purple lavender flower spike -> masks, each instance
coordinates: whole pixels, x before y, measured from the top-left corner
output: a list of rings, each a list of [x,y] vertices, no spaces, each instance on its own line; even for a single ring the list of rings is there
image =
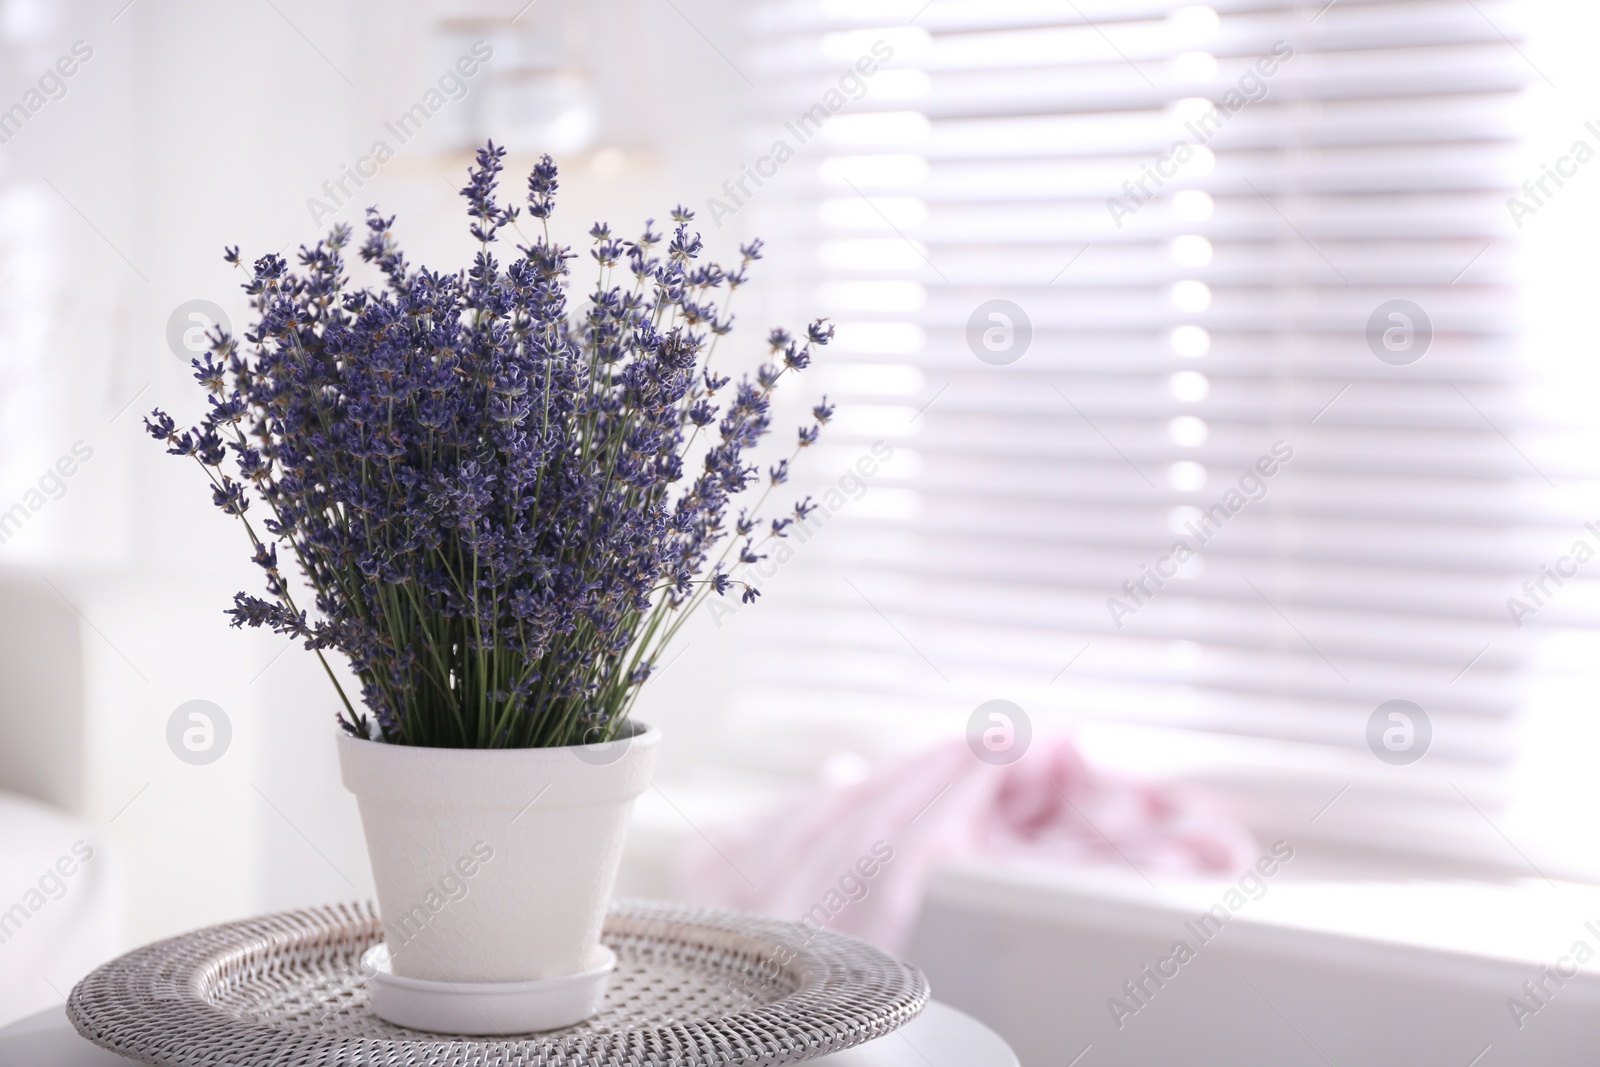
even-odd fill
[[[732,329],[726,302],[763,250],[758,240],[742,247],[736,271],[706,261],[690,210],[676,208],[670,238],[646,228],[638,240],[622,240],[601,222],[589,231],[601,277],[585,300],[574,301],[568,283],[572,252],[542,232],[512,255],[498,239],[523,211],[498,199],[505,150],[491,142],[479,149],[462,193],[478,250],[467,268],[445,274],[409,264],[394,235],[395,219],[369,209],[359,241],[343,224],[292,259],[267,254],[246,268],[235,246],[223,258],[243,271],[255,320],[239,339],[219,331],[193,369],[208,401],[198,424],[186,430],[158,408],[145,421],[146,430],[172,454],[193,459],[204,471],[217,506],[245,526],[269,596],[238,594],[227,613],[235,626],[269,627],[318,653],[342,653],[359,682],[358,706],[342,691],[341,725],[354,734],[391,743],[447,747],[536,747],[608,740],[616,735],[666,645],[700,602],[738,586],[747,604],[760,593],[728,571],[764,559],[753,536],[780,537],[815,508],[806,498],[789,517],[762,522],[750,506],[729,517],[736,496],[758,483],[782,485],[798,449],[764,468],[752,454],[770,430],[770,394],[785,375],[803,370],[832,329],[814,322],[802,339],[774,330],[771,361],[738,380],[707,367],[713,343]],[[528,178],[526,214],[547,223],[559,188],[556,164],[545,155]],[[345,257],[351,243],[382,284],[353,287]],[[834,410],[824,400],[798,442],[808,446]]]

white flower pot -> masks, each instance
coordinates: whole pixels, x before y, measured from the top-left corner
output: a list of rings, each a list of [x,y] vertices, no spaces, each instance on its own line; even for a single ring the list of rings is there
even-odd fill
[[[343,783],[358,799],[393,974],[403,979],[458,983],[523,983],[591,972],[604,957],[599,935],[621,857],[634,799],[649,786],[660,733],[635,723],[633,735],[606,745],[500,750],[422,748],[365,741],[340,733],[338,747]]]

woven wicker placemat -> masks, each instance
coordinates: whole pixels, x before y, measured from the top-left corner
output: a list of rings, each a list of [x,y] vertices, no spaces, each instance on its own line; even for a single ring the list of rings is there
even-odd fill
[[[84,1037],[120,1055],[165,1067],[334,1067],[445,1067],[721,1067],[788,1064],[837,1051],[883,1035],[917,1016],[929,997],[927,982],[917,969],[861,941],[805,926],[708,909],[645,903],[614,905],[602,938],[619,955],[604,1006],[596,1017],[564,1030],[510,1038],[451,1038],[399,1028],[370,1014],[359,968],[360,954],[383,937],[376,911],[370,904],[308,909],[216,926],[141,948],[96,970],[72,990],[67,1015]]]

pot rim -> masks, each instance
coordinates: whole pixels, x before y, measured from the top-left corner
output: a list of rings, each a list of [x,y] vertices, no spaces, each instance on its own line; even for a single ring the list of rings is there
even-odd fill
[[[340,743],[349,743],[361,746],[369,745],[397,751],[407,751],[419,753],[474,753],[490,756],[501,754],[509,756],[536,753],[568,753],[580,750],[598,750],[623,742],[639,743],[647,746],[657,744],[661,738],[661,729],[630,717],[624,725],[629,732],[607,741],[563,746],[539,746],[508,748],[489,748],[422,746],[399,744],[358,737],[337,726],[334,733]]]
[[[647,789],[662,735],[660,730],[638,722],[628,736],[613,742],[541,748],[487,749],[423,747],[368,741],[337,730],[334,740],[343,784],[363,805],[440,813],[449,810],[516,810],[527,805],[528,797],[520,795],[530,782],[540,782],[554,791],[540,806],[552,809],[621,802]]]

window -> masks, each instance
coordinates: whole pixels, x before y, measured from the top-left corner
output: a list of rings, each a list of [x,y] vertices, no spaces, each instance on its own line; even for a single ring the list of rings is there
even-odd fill
[[[1521,4],[1339,0],[1334,4],[796,2],[758,7],[752,43],[769,83],[749,144],[789,143],[796,161],[757,198],[750,231],[814,249],[813,267],[790,278],[797,308],[820,306],[840,321],[828,382],[842,419],[805,490],[835,495],[822,528],[773,574],[764,609],[741,619],[749,667],[731,708],[728,732],[776,735],[794,763],[822,758],[841,733],[866,750],[948,730],[988,699],[1014,700],[1040,729],[1072,728],[1098,760],[1141,773],[1169,773],[1213,787],[1262,832],[1500,863],[1529,872],[1501,827],[1536,705],[1568,722],[1574,643],[1593,642],[1594,605],[1545,583],[1540,627],[1518,626],[1507,601],[1585,531],[1567,492],[1581,459],[1551,466],[1551,442],[1571,427],[1534,404],[1544,372],[1519,333],[1517,194],[1525,92],[1541,76],[1522,49]]]

